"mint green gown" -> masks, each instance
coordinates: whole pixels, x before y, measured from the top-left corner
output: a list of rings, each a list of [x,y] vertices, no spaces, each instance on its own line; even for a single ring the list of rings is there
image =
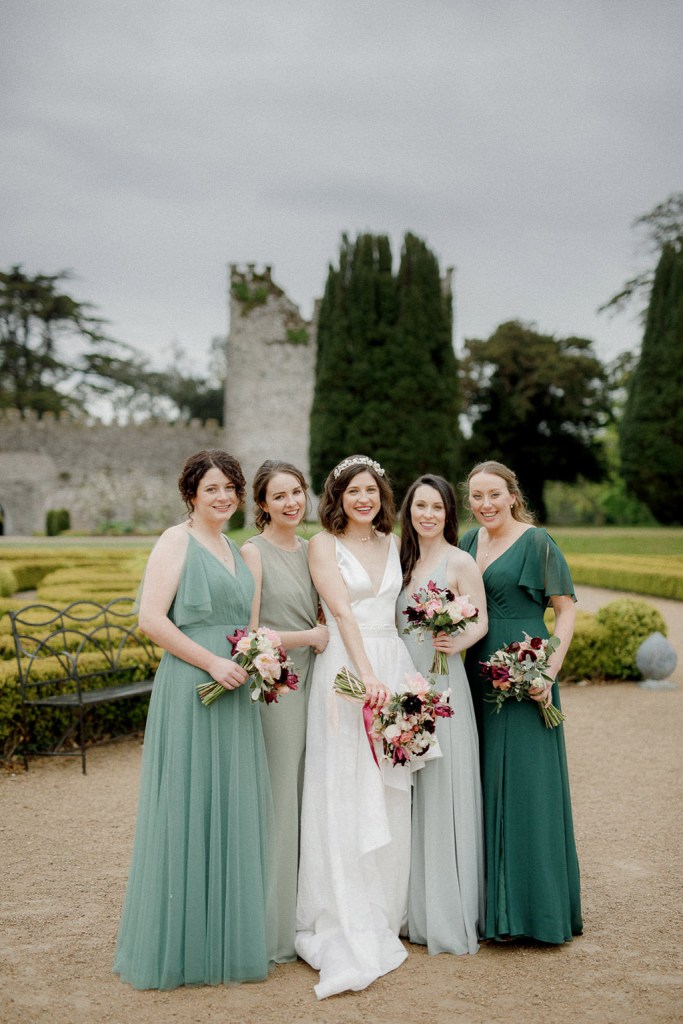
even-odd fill
[[[457,654],[447,658],[448,676],[431,676],[435,689],[451,689],[450,703],[455,712],[451,718],[436,720],[436,733],[442,756],[429,761],[414,773],[412,789],[411,857],[408,909],[409,937],[411,942],[426,945],[430,953],[475,954],[479,948],[478,940],[484,921],[484,865],[482,801],[477,730],[470,692],[462,657]],[[420,641],[420,634],[413,632],[402,635],[414,665],[423,676],[428,677],[434,652],[430,634]],[[440,587],[446,587],[447,557],[429,575],[400,594],[396,607],[400,631],[408,621],[403,613],[410,603],[410,595],[420,586],[425,586],[430,578]]]
[[[574,838],[563,725],[551,730],[545,727],[535,702],[507,700],[497,715],[486,700],[493,692],[489,683],[480,676],[480,665],[497,649],[523,637],[523,630],[532,636],[549,636],[543,617],[551,595],[575,595],[565,558],[544,529],[531,527],[482,573],[487,597],[489,632],[466,653],[466,666],[480,732],[484,810],[487,887],[485,938],[526,937],[553,944],[563,943],[582,931],[579,868]],[[459,546],[476,557],[478,528],[465,533]],[[559,687],[555,681],[552,692],[553,704],[560,709]]]
[[[202,706],[195,687],[209,678],[205,672],[165,652],[157,672],[146,726],[134,847],[114,960],[114,972],[138,989],[169,989],[177,986],[263,979],[268,975],[276,923],[272,910],[272,872],[269,865],[272,802],[258,705],[251,702],[248,684],[223,695],[209,707]],[[225,636],[248,624],[254,580],[234,545],[235,576],[190,534],[185,563],[169,617],[188,636],[222,656],[230,657],[231,649]]]

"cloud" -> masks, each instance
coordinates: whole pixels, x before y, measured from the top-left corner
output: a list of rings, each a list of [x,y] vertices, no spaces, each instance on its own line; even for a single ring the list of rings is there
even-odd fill
[[[93,300],[123,338],[162,360],[173,339],[199,352],[226,327],[226,267],[248,258],[273,264],[277,278],[308,313],[337,251],[340,233],[369,229],[391,235],[396,256],[406,229],[423,236],[445,264],[457,265],[458,333],[483,337],[512,316],[534,321],[545,331],[594,336],[604,358],[638,342],[638,326],[627,319],[612,323],[594,311],[635,270],[630,223],[680,186],[680,64],[681,8],[664,0],[558,4],[532,0],[447,0],[350,2],[178,0],[94,4],[88,0],[4,0],[1,75],[4,145],[1,159],[2,263],[22,262],[29,271],[72,267],[79,274],[79,297]]]

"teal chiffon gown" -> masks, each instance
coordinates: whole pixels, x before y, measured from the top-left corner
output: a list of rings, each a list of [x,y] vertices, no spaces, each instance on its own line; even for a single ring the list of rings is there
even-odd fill
[[[522,638],[525,630],[530,636],[549,636],[543,617],[551,595],[574,595],[570,574],[562,553],[543,528],[530,528],[484,570],[483,577],[487,598],[489,629],[487,635],[467,652],[466,666],[479,727],[482,765],[487,885],[485,938],[525,937],[552,944],[564,943],[582,931],[579,870],[573,828],[563,726],[546,729],[535,702],[507,700],[498,714],[487,699],[494,691],[480,673],[480,663],[501,647]],[[476,557],[478,528],[465,533],[459,546]],[[553,704],[560,709],[559,689],[555,681],[552,691]]]
[[[259,709],[251,700],[248,684],[224,694],[209,707],[201,705],[195,686],[210,679],[205,672],[165,652],[156,675],[145,734],[137,820],[132,860],[117,941],[114,971],[137,989],[169,989],[177,986],[263,979],[268,975],[276,924],[272,908],[272,871],[269,864],[272,803]],[[248,624],[254,581],[233,544],[235,575],[190,535],[184,567],[169,617],[188,636],[220,655],[230,658],[231,648],[225,636]]]

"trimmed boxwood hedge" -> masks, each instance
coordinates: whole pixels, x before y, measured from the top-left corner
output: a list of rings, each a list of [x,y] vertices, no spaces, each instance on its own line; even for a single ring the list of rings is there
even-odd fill
[[[2,555],[0,571],[9,570],[3,578],[17,581],[14,590],[36,590],[36,596],[4,596],[0,583],[0,751],[6,759],[16,751],[21,741],[21,710],[17,668],[7,611],[38,601],[61,606],[82,598],[105,602],[117,596],[134,596],[139,587],[150,545],[131,548],[64,547],[57,549],[13,549]],[[635,680],[641,677],[634,660],[638,645],[654,631],[668,632],[661,614],[645,600],[631,598],[613,601],[594,615],[578,612],[574,637],[563,666],[562,680]],[[679,555],[664,559],[653,556],[568,556],[575,583],[636,589],[683,599],[683,567]],[[89,709],[87,722],[93,740],[143,729],[146,718],[148,698],[109,704]],[[48,745],[63,733],[67,718],[66,713],[31,709],[29,720],[30,735],[41,748]],[[131,681],[146,674],[137,665],[131,663]],[[552,629],[552,611],[546,616]]]
[[[666,623],[659,611],[645,600],[622,598],[603,606],[595,615],[579,612],[573,638],[562,667],[561,676],[562,680],[637,680],[642,678],[636,664],[636,653],[641,643],[653,632],[667,633]]]

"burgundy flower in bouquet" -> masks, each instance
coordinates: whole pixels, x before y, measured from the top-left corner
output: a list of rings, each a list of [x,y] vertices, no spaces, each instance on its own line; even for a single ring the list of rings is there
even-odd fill
[[[551,704],[536,699],[554,682],[547,670],[549,656],[560,644],[559,638],[554,636],[547,638],[531,637],[524,631],[524,640],[513,642],[495,652],[488,661],[480,663],[495,692],[491,697],[485,698],[494,705],[494,712],[499,713],[505,701],[510,698],[520,701],[527,699],[536,701],[545,726],[553,729],[567,717]]]
[[[251,701],[263,701],[267,704],[277,702],[280,695],[298,690],[298,676],[290,671],[292,664],[288,658],[278,633],[264,626],[250,632],[245,628],[236,630],[235,634],[226,638],[231,643],[233,659],[250,674]],[[214,681],[198,685],[197,691],[203,704],[207,706],[227,691],[220,683]]]
[[[436,742],[436,717],[452,717],[453,710],[449,703],[450,689],[439,693],[431,688],[429,682],[418,673],[405,679],[406,688],[404,692],[394,694],[380,707],[372,709],[366,702],[366,690],[361,680],[344,666],[336,675],[333,686],[334,691],[347,699],[363,702],[363,718],[370,743],[381,742],[383,756],[395,765],[407,764],[414,758],[423,756]]]
[[[478,609],[469,601],[469,595],[456,595],[448,588],[439,588],[434,581],[430,580],[425,587],[418,589],[411,597],[413,604],[403,611],[409,621],[403,633],[419,632],[418,641],[423,642],[426,634],[431,633],[434,637],[440,632],[451,634],[464,630],[469,622],[478,622]],[[439,675],[448,675],[447,655],[441,651],[435,651],[430,672]]]

